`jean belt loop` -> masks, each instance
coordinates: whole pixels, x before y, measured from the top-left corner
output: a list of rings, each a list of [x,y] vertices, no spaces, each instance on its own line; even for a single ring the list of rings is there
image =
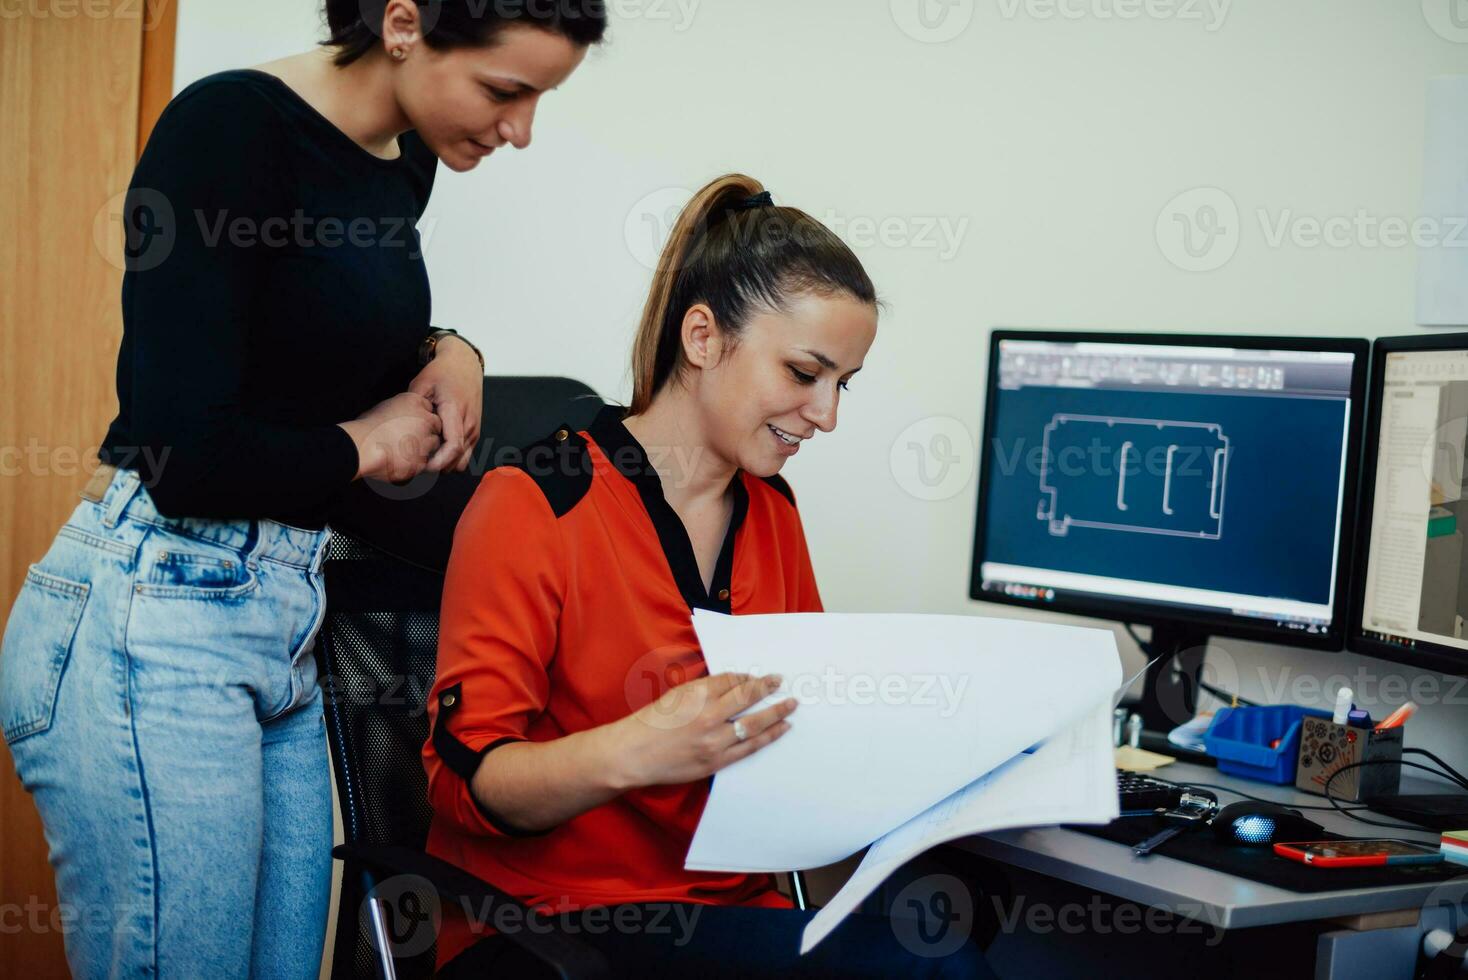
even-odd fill
[[[252,566],[254,562],[267,546],[267,536],[269,532],[267,521],[257,518],[245,518],[244,522],[246,529],[246,538],[240,549],[244,554],[246,563]]]
[[[135,471],[124,470],[119,472],[120,479],[114,478],[112,499],[108,503],[103,519],[104,525],[109,528],[115,528],[133,497],[141,487],[141,480]]]

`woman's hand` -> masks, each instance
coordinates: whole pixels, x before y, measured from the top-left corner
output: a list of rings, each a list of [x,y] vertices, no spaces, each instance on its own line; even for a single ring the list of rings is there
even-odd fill
[[[354,420],[337,424],[350,435],[357,447],[359,462],[358,478],[372,478],[390,482],[401,482],[411,479],[423,470],[431,455],[440,448],[441,420],[425,397],[411,392],[403,392],[379,403]]]
[[[467,468],[479,436],[482,414],[483,374],[479,359],[467,343],[454,336],[444,336],[436,345],[434,357],[413,379],[407,390],[427,399],[442,422],[442,444],[427,462],[426,469],[435,472],[451,469],[461,472]]]
[[[610,757],[619,761],[621,790],[657,784],[682,784],[702,779],[774,741],[791,727],[785,719],[798,705],[791,697],[740,719],[747,736],[741,741],[735,737],[730,718],[777,690],[781,679],[777,675],[757,676],[724,672],[675,686],[646,706],[607,727],[615,745]]]

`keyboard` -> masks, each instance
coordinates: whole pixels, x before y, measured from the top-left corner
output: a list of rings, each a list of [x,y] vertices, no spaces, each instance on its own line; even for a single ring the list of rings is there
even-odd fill
[[[1144,774],[1117,769],[1116,773],[1118,789],[1119,805],[1122,815],[1141,813],[1149,814],[1159,807],[1172,808],[1179,802],[1182,789],[1152,778]]]

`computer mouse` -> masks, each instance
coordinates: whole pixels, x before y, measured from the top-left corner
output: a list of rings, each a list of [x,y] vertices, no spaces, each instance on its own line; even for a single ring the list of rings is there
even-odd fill
[[[1255,801],[1241,801],[1224,806],[1210,822],[1210,826],[1221,840],[1231,843],[1261,846],[1268,846],[1281,841],[1306,841],[1320,839],[1324,834],[1323,827],[1307,818],[1299,811],[1278,804]]]

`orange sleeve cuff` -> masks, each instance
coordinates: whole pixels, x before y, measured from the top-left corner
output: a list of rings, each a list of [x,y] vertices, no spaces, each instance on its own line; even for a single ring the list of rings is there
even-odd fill
[[[433,722],[430,740],[436,758],[429,761],[430,800],[436,813],[450,817],[455,824],[468,831],[488,836],[523,837],[544,836],[553,828],[532,831],[517,827],[505,820],[482,802],[472,791],[472,780],[483,759],[490,751],[504,744],[527,740],[522,736],[513,734],[487,738],[481,747],[471,748],[450,732],[446,722],[462,704],[462,686],[454,685],[439,694],[437,716]]]

